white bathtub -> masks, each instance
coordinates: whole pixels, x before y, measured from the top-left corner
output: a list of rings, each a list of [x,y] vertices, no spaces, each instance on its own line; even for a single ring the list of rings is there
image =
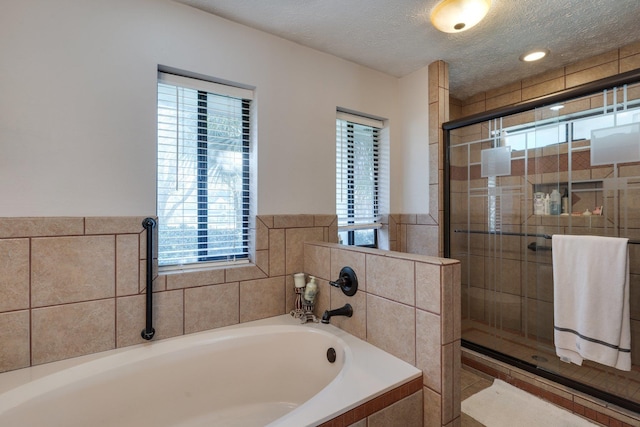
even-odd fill
[[[0,427],[167,426],[293,426],[315,426],[422,375],[418,369],[331,325],[315,324],[302,325],[287,315],[125,348],[0,374]],[[336,349],[335,363],[327,361],[328,348]]]

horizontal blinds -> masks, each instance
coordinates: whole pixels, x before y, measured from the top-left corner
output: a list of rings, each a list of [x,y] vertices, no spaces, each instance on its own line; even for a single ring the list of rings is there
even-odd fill
[[[248,257],[249,173],[248,169],[249,117],[249,100],[225,95],[216,94],[194,88],[198,80],[191,82],[187,87],[168,82],[166,78],[160,78],[158,84],[157,198],[159,265],[181,265],[214,261],[227,261]]]
[[[365,229],[378,227],[378,183],[379,161],[379,134],[381,122],[339,112],[336,121],[336,205],[338,220],[338,225],[341,230]]]

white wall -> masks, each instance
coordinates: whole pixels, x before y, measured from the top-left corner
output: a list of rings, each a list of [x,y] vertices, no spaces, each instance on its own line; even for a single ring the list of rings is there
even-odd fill
[[[398,163],[402,164],[401,171],[402,175],[395,178],[403,183],[399,212],[406,213],[429,213],[429,124],[428,66],[419,70],[400,79],[400,110],[403,141],[403,148]]]
[[[4,1],[0,15],[0,216],[108,216],[145,215],[155,213],[156,71],[159,64],[256,87],[258,127],[258,214],[308,213],[328,214],[335,213],[335,111],[337,106],[388,118],[391,131],[391,189],[404,188],[417,161],[410,152],[404,155],[398,79],[167,0],[115,0],[105,1],[69,0]],[[415,204],[402,202],[412,197],[412,187],[400,197],[392,195],[390,208],[393,213]],[[416,197],[428,199],[425,181]],[[402,93],[411,93],[412,80],[403,83]],[[429,167],[426,156],[419,170]],[[427,130],[418,141],[426,144]],[[402,163],[411,158],[410,170]]]

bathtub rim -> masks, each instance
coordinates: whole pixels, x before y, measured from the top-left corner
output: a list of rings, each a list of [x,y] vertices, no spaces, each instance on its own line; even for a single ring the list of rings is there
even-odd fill
[[[413,366],[386,352],[332,325],[311,323],[303,324],[286,314],[268,318],[134,345],[6,372],[0,374],[0,403],[8,392],[24,387],[27,389],[35,384],[55,382],[57,374],[64,375],[68,369],[87,370],[80,379],[88,378],[96,373],[92,368],[103,359],[116,359],[119,363],[108,368],[113,369],[133,362],[125,353],[136,351],[164,354],[176,351],[174,343],[203,343],[220,340],[227,340],[254,335],[256,329],[266,329],[274,333],[280,328],[283,332],[307,328],[307,332],[334,335],[345,347],[345,355],[344,366],[330,382],[309,400],[301,404],[287,414],[267,425],[270,426],[297,426],[318,424],[332,419],[354,408],[391,390],[422,376],[422,372]],[[365,364],[382,363],[374,372],[384,377],[384,384],[379,384],[366,374]],[[358,390],[345,399],[343,390],[337,390],[344,382],[349,383]],[[402,368],[392,375],[384,363],[397,363]],[[8,401],[0,407],[0,413],[21,403],[20,401],[12,405]],[[363,358],[364,351],[368,356],[375,355],[372,359],[366,357],[359,366],[358,357]],[[50,386],[47,390],[39,391],[37,396],[57,387]],[[370,387],[373,382],[376,390],[363,390],[363,388]],[[103,362],[111,364],[113,360]],[[146,354],[141,359],[150,356]]]

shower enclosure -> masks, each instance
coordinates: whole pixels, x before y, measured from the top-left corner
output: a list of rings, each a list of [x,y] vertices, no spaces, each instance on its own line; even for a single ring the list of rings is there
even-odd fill
[[[553,379],[634,411],[640,411],[640,244],[630,244],[630,301],[633,369],[627,373],[586,360],[581,367],[563,362],[556,356],[553,340],[553,278],[551,239],[552,234],[583,234],[626,237],[640,243],[640,82],[637,72],[619,76],[541,99],[444,124],[446,142],[445,199],[445,255],[461,261],[463,345]],[[556,212],[555,206],[545,209],[557,195],[567,197]]]

